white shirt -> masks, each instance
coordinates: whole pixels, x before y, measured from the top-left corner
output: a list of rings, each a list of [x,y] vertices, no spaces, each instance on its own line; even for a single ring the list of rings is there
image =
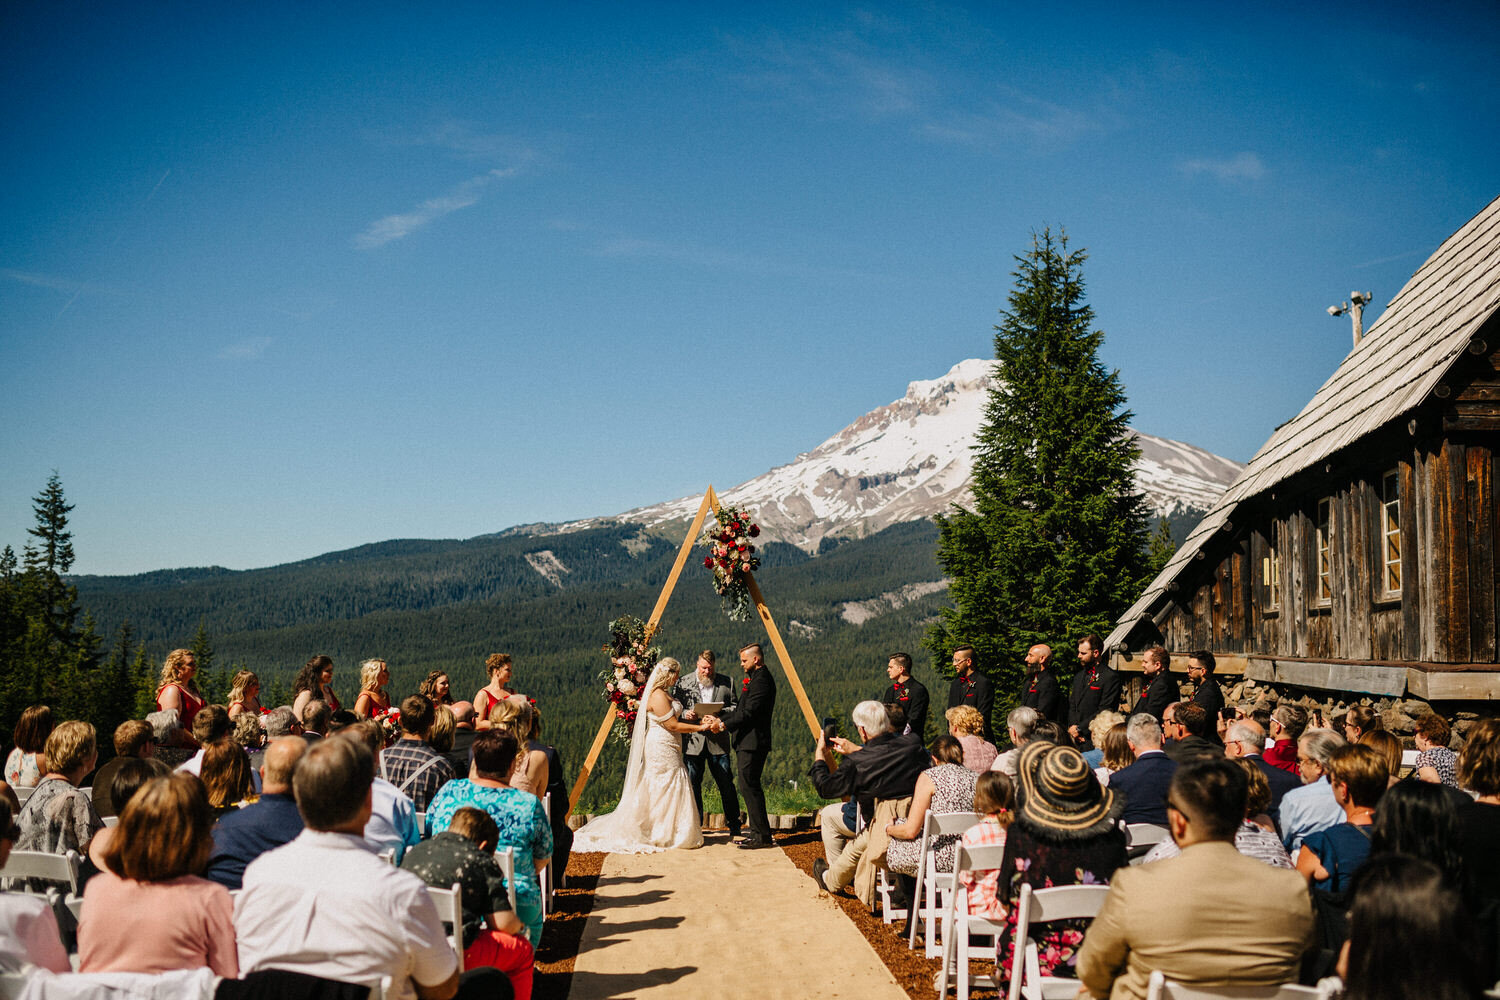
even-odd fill
[[[71,972],[68,956],[61,941],[56,917],[44,897],[14,892],[0,893],[0,972],[28,972],[37,967],[60,973]]]
[[[416,1000],[412,979],[430,987],[446,981],[458,969],[455,956],[424,883],[417,876],[383,862],[361,836],[308,830],[286,845],[263,854],[246,868],[242,891],[235,902],[235,921],[241,974],[274,967],[349,982],[368,982],[380,976],[390,980],[385,996],[391,1000]]]

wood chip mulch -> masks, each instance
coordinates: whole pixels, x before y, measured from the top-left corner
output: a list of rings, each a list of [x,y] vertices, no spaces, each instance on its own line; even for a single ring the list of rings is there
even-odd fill
[[[605,854],[575,853],[569,859],[568,872],[569,888],[556,891],[553,911],[549,914],[537,958],[533,992],[534,1000],[566,1000],[584,927],[593,905],[594,895]],[[886,925],[852,896],[834,897],[911,1000],[935,1000],[933,982],[940,965],[939,959],[927,960],[921,947],[909,949],[900,922]],[[777,845],[810,880],[813,860],[822,856],[822,843],[816,830],[776,834]],[[971,998],[986,1000],[997,995],[990,990],[972,989]],[[975,962],[971,969],[979,975],[993,970],[993,964]]]

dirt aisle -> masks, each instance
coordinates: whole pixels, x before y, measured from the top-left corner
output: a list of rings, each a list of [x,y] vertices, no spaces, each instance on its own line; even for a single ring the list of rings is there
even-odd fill
[[[651,855],[605,857],[592,908],[580,942],[569,1000],[704,998],[848,997],[863,1000],[906,1000],[906,995],[853,924],[830,898],[819,895],[812,882],[781,850],[744,851],[730,845],[721,834],[696,851],[672,851]]]

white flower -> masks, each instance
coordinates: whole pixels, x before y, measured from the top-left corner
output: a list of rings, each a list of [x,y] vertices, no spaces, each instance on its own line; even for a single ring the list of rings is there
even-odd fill
[[[630,696],[637,694],[639,689],[633,681],[621,678],[617,684],[617,688],[623,695]]]

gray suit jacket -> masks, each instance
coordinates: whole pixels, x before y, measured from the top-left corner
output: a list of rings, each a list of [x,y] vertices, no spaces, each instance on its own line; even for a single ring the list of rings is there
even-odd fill
[[[729,753],[731,748],[731,735],[727,732],[718,734],[698,733],[683,734],[685,756],[698,756],[707,753],[716,755]],[[683,707],[684,712],[691,711],[692,706],[702,700],[697,676],[696,672],[680,679],[674,694]],[[737,692],[726,675],[715,673],[713,679],[714,684],[712,701],[723,703],[726,709],[737,702]]]

